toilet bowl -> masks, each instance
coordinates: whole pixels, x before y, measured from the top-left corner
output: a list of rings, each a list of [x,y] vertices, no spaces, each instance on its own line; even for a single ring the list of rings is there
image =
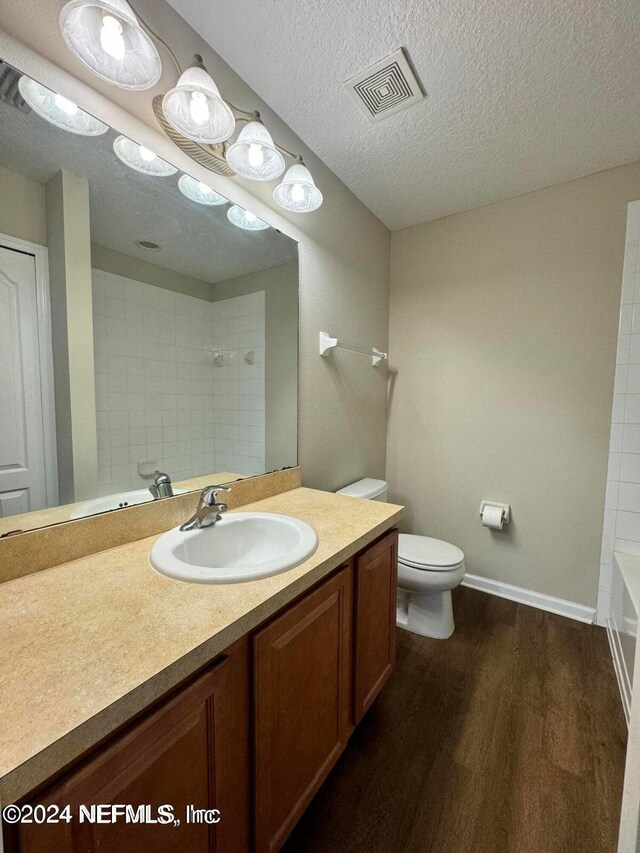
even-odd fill
[[[451,591],[462,582],[465,572],[463,551],[451,544],[431,537],[400,533],[398,548],[398,587],[397,624],[414,633],[433,638],[444,639],[450,637],[455,627]],[[386,481],[367,478],[339,490],[338,493],[366,499],[386,501],[388,488]]]
[[[442,639],[449,638],[455,629],[451,591],[461,583],[465,573],[463,552],[455,546],[443,541],[429,537],[406,534],[400,534],[398,549],[398,593],[397,624],[417,634]]]

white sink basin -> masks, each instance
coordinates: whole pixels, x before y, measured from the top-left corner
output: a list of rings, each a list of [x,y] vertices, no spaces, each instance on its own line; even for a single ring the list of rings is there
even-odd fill
[[[216,524],[206,528],[183,532],[178,527],[169,531],[158,539],[150,553],[150,563],[158,572],[174,579],[202,583],[235,583],[268,577],[288,570],[303,562],[315,552],[318,542],[315,531],[305,522],[287,515],[253,512],[235,512],[224,515]]]
[[[141,489],[118,493],[86,501],[78,505],[70,514],[69,519],[77,519],[92,515],[130,506],[138,505],[153,500],[152,496],[148,489]],[[174,495],[178,495],[186,493],[187,489],[173,488]]]

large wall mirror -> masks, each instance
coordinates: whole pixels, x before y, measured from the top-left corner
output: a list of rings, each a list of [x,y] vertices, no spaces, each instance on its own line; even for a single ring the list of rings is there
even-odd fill
[[[158,471],[168,475],[176,494],[297,464],[298,244],[153,154],[78,110],[75,106],[0,61],[0,469],[0,536],[152,500]]]

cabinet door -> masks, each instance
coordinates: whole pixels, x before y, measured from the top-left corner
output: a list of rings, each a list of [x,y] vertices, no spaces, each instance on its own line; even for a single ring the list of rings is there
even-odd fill
[[[397,551],[398,531],[393,531],[355,558],[355,571],[354,722],[358,723],[371,705],[393,670],[395,663],[397,579]]]
[[[352,729],[350,723],[351,639],[351,567],[347,566],[287,610],[254,636],[255,698],[256,846],[258,853],[272,853],[279,850],[298,819],[343,750]]]
[[[248,755],[243,745],[248,741],[248,713],[242,702],[248,691],[233,695],[241,676],[247,680],[247,647],[245,643],[244,656],[224,657],[214,667],[122,735],[117,737],[79,768],[71,772],[35,802],[62,806],[70,804],[73,822],[54,825],[21,825],[16,842],[22,853],[165,853],[248,853]],[[81,823],[78,818],[80,804],[88,808],[97,804],[149,806],[149,814],[153,819],[159,806],[169,803],[180,826],[128,822],[122,814],[115,823]],[[220,809],[219,825],[186,822],[187,805],[200,809]]]

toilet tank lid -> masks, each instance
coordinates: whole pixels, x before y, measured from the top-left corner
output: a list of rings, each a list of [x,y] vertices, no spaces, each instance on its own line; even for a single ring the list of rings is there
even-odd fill
[[[386,481],[377,479],[365,478],[349,485],[337,491],[337,494],[341,494],[366,499],[372,499],[383,493],[388,487]]]

